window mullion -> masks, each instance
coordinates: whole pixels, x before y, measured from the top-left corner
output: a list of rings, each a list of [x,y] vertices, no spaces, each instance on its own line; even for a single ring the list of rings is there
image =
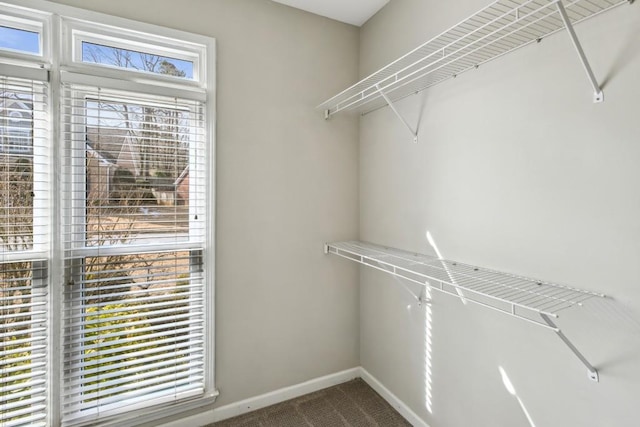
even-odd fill
[[[63,127],[62,122],[62,115],[60,110],[61,102],[60,57],[52,53],[51,58],[51,70],[49,74],[49,92],[51,101],[47,112],[50,119],[50,126],[48,135],[51,142],[50,147],[50,188],[52,193],[49,215],[51,227],[50,260],[49,276],[54,290],[49,295],[49,322],[50,326],[49,345],[49,385],[48,389],[49,403],[49,420],[52,427],[59,427],[61,423],[61,418],[62,366],[62,327],[63,307],[62,288],[64,284],[63,259],[63,203],[65,191],[63,184],[63,173],[61,136]],[[60,36],[61,28],[59,16],[53,15],[50,22],[50,31],[43,41],[50,52],[60,52]]]

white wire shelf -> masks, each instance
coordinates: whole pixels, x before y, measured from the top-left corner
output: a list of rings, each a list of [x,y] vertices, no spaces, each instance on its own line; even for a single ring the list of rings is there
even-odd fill
[[[327,243],[328,252],[386,272],[421,285],[428,284],[431,288],[505,313],[548,328],[547,323],[531,317],[530,314],[544,314],[551,317],[558,317],[559,312],[572,306],[579,305],[592,297],[603,297],[605,295],[548,282],[490,270],[458,262],[357,241]]]
[[[568,308],[581,305],[591,298],[605,297],[605,295],[549,282],[491,270],[462,263],[358,241],[325,243],[325,253],[337,255],[342,257],[432,289],[526,321],[554,331],[581,361],[588,369],[590,378],[598,382],[598,374],[596,370],[571,343],[551,319],[559,317],[558,313]]]
[[[324,111],[327,118],[342,111],[353,110],[365,114],[454,77],[530,43],[537,42],[560,30],[568,30],[594,88],[596,102],[602,101],[602,94],[573,31],[572,24],[578,23],[624,3],[632,3],[632,0],[498,0],[458,24],[447,30],[318,106]]]

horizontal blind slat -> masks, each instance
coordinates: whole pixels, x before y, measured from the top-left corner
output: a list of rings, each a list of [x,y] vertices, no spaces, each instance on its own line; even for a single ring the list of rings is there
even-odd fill
[[[176,351],[184,346],[192,346],[196,349],[203,347],[204,343],[202,339],[204,335],[200,333],[196,333],[192,332],[190,340],[184,343],[184,340],[180,340],[174,337],[170,338],[159,339],[154,341],[155,348],[149,349],[149,343],[128,344],[125,352],[120,349],[113,349],[102,351],[101,355],[103,356],[105,361],[108,362],[121,359],[123,357],[128,357],[132,358],[166,351],[166,347],[171,347]],[[82,361],[86,359],[86,356],[77,352],[67,352],[65,359],[68,365],[74,364],[78,367],[84,367]],[[73,377],[73,373],[69,373],[69,378]]]
[[[65,328],[69,329],[78,328],[82,326],[91,327],[104,323],[102,320],[85,320],[85,316],[81,315],[76,316],[71,316],[67,319],[71,320],[80,319],[80,321],[73,323],[68,323]],[[176,310],[172,307],[176,304],[166,304],[171,308],[160,310],[154,310],[153,315],[158,317],[154,317],[154,321],[161,321],[157,319],[170,320],[174,317],[171,316]],[[118,315],[117,320],[125,320],[134,319],[141,316],[136,313],[134,314]],[[204,312],[204,306],[203,305],[190,305],[190,310],[196,310]],[[125,312],[128,310],[109,310],[110,313],[120,313]],[[202,302],[201,298],[200,301],[194,299],[194,302]],[[164,314],[169,314],[169,316],[163,317]],[[105,314],[105,311],[101,311],[102,314]]]
[[[109,370],[119,372],[104,373],[100,374],[100,379],[106,379],[123,375],[120,371],[126,369],[126,373],[133,373],[151,368],[155,366],[162,366],[170,362],[163,361],[156,364],[155,361],[160,360],[167,359],[166,354],[155,354],[148,357],[127,361],[112,364],[108,365]],[[99,374],[102,368],[91,368],[84,366],[81,374],[76,376],[69,374],[69,383],[64,387],[71,388],[85,381],[85,376]],[[187,361],[200,358],[203,350],[197,351],[191,348],[173,352],[174,357],[184,357],[183,360]],[[101,358],[101,363],[108,363],[115,360],[122,360],[122,357],[109,359]]]
[[[44,374],[46,371],[46,363],[42,362],[38,362],[33,363],[15,366],[17,364],[13,363],[15,365],[9,368],[3,367],[1,370],[0,383],[7,382],[11,380],[11,379],[16,377],[10,377],[6,375],[14,372],[24,371],[28,371],[31,373],[40,373]]]
[[[26,396],[39,395],[44,395],[45,392],[46,394],[46,387],[42,386],[38,387],[32,387],[26,390],[19,392],[15,392],[15,391],[11,393],[11,399],[16,400],[21,399]]]
[[[85,395],[67,395],[65,400],[69,405],[81,402],[88,407],[92,406],[91,400],[95,400],[97,405],[102,405],[102,401],[107,404],[114,402],[128,400],[134,397],[143,396],[152,392],[160,390],[166,390],[168,394],[172,394],[172,390],[182,385],[187,385],[193,388],[203,388],[198,382],[203,379],[202,370],[193,372],[187,372],[181,375],[171,375],[161,376],[151,380],[141,381],[138,390],[132,390],[129,385],[105,391],[105,397],[100,397],[100,393],[88,393]]]
[[[43,404],[39,404],[37,405],[32,405],[24,409],[8,411],[4,412],[0,412],[0,420],[11,420],[15,418],[18,418],[24,415],[29,415],[34,413],[43,412],[46,410],[46,406]],[[25,420],[16,420],[20,426]],[[11,421],[2,424],[5,425],[11,425]],[[43,416],[39,416],[39,420],[45,417]]]
[[[110,346],[123,346],[118,351],[122,351],[126,350],[125,346],[138,342],[140,338],[135,336],[122,339],[114,340],[110,342]],[[186,335],[176,336],[176,339],[184,339],[183,336],[190,337],[192,333],[195,333],[203,329],[204,325],[195,325],[187,328],[182,328],[179,332]],[[101,349],[102,347],[106,347],[102,352],[108,351],[107,347],[106,345],[96,344],[91,345],[74,340],[73,345],[78,346],[82,343],[81,349],[82,351],[95,350]],[[144,335],[144,339],[149,340],[157,338],[164,339],[169,334],[165,331],[164,331]],[[72,354],[78,349],[69,349],[64,352],[68,354]]]
[[[2,412],[0,412],[0,419],[10,419],[16,416],[16,413],[13,413],[12,410],[23,407],[27,406],[31,406],[37,403],[43,403],[47,400],[44,396],[41,396],[28,399],[15,400],[11,403],[5,403],[2,407]]]
[[[140,373],[140,370],[124,371],[117,372],[120,375],[108,376],[97,375],[85,377],[85,382],[96,382],[92,385],[84,385],[82,394],[83,400],[94,394],[97,398],[102,393],[118,394],[122,390],[126,390],[132,388],[143,387],[145,384],[158,382],[159,378],[173,377],[177,378],[190,375],[195,371],[202,372],[203,363],[201,361],[177,365],[163,364],[156,364],[148,367],[154,370]],[[75,387],[68,389],[74,394]]]
[[[153,318],[147,318],[131,321],[132,318],[139,318],[140,314],[133,317],[130,315],[126,316],[129,319],[124,319],[125,316],[119,316],[90,322],[76,324],[76,328],[84,325],[88,329],[92,335],[99,335],[102,339],[107,337],[101,333],[109,331],[121,330],[124,332],[129,332],[133,328],[144,325],[157,324],[163,325],[167,328],[175,328],[179,319],[190,319],[194,314],[185,311],[189,310],[189,307],[185,307],[180,315],[172,313],[168,316],[156,317],[155,312]],[[129,320],[128,322],[115,325],[99,326],[112,321],[122,322],[124,320]],[[144,332],[143,328],[136,328],[136,333]]]
[[[19,354],[25,353],[25,349],[32,353],[31,358],[35,358],[40,357],[39,354],[32,354],[36,351],[40,352],[41,351],[43,355],[46,349],[46,345],[42,344],[43,345],[38,345],[30,344],[28,348],[26,347],[18,348],[10,350],[4,350],[0,351],[0,358],[18,357]]]
[[[36,386],[41,386],[47,383],[45,379],[39,379],[32,380],[17,384],[9,385],[3,388],[3,392],[7,393],[7,396],[10,396],[11,393],[16,390],[27,389],[29,388],[36,391]]]
[[[182,399],[192,398],[202,394],[204,390],[202,387],[187,381],[176,382],[173,386],[173,393],[168,394],[160,387],[148,388],[139,393],[129,393],[127,401],[123,401],[122,397],[115,399],[102,399],[98,405],[90,406],[86,405],[83,407],[77,404],[65,406],[63,409],[64,418],[74,425],[94,420],[96,416],[108,416],[112,414],[120,414],[127,411],[139,409],[151,406],[176,402]]]
[[[100,310],[98,305],[79,306],[77,310],[77,314],[67,316],[68,323],[66,329],[69,330],[82,326],[91,326],[104,322],[99,319],[91,320],[87,320],[87,314],[79,310],[84,310],[88,307],[92,309],[98,307],[98,310],[91,310],[95,317],[96,313],[106,317],[108,314],[114,314],[113,319],[124,320],[140,317],[139,309],[149,310],[153,309],[153,315],[161,315],[177,308],[174,300],[153,303],[149,302],[145,305],[133,305],[124,307],[120,309],[104,310]],[[204,306],[200,305],[202,298],[194,298],[190,301],[189,310],[194,313],[201,312]],[[120,313],[131,313],[122,315]]]
[[[38,414],[27,417],[24,417],[18,420],[6,422],[2,427],[16,427],[20,426],[39,427],[46,427],[46,422],[41,420],[47,419],[45,414]]]
[[[46,376],[46,370],[41,370],[39,371],[33,371],[28,373],[22,374],[15,374],[10,377],[5,377],[7,378],[0,379],[0,388],[4,384],[8,384],[30,379],[44,377]],[[20,371],[14,371],[17,372],[22,372]]]
[[[187,320],[177,322],[173,322],[169,324],[164,324],[135,328],[136,338],[143,339],[148,335],[153,335],[151,334],[146,334],[149,332],[153,333],[157,331],[160,331],[167,335],[174,335],[181,334],[188,331],[187,327],[200,322],[194,322],[187,318]],[[110,338],[118,338],[131,335],[131,331],[121,327],[113,327],[110,329],[103,329],[103,331],[116,330],[115,332],[101,333],[101,331],[96,331],[94,336],[94,331],[88,328],[83,335],[85,337],[81,339],[74,339],[74,342],[78,344],[83,344],[88,342],[92,342],[96,340],[104,341],[106,346],[114,345],[112,344],[118,340],[111,341]],[[74,337],[74,335],[70,335],[70,337]]]

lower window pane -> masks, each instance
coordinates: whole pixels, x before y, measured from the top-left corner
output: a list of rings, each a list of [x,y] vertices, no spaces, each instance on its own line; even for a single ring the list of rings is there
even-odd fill
[[[46,411],[46,382],[47,302],[46,287],[44,281],[44,262],[14,262],[0,264],[0,425],[22,426],[45,425]]]
[[[71,277],[77,278],[66,289],[68,304],[66,330],[65,408],[68,418],[109,414],[168,401],[176,401],[188,395],[202,394],[204,360],[203,341],[204,313],[200,250],[90,257],[70,261]]]

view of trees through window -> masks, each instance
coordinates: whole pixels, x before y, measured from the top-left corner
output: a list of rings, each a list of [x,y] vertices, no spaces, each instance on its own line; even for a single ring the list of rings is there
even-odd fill
[[[0,263],[0,425],[33,426],[100,423],[103,418],[192,398],[203,398],[211,380],[205,378],[205,350],[209,345],[204,329],[210,304],[205,304],[207,234],[206,103],[213,83],[205,81],[207,56],[213,54],[211,39],[153,27],[146,34],[130,22],[102,16],[96,26],[75,14],[8,6],[0,15]],[[52,371],[61,383],[51,384]],[[60,328],[51,330],[51,317]]]
[[[45,381],[46,339],[44,324],[46,317],[46,302],[42,293],[34,290],[34,271],[36,276],[42,273],[35,266],[33,262],[0,263],[0,280],[2,285],[0,292],[0,354],[2,354],[0,374],[0,398],[15,409],[8,414],[0,413],[0,423],[16,420],[11,415],[17,410],[31,411],[31,407],[43,404],[44,399],[37,396]]]
[[[175,108],[87,98],[86,103],[86,141],[87,229],[86,246],[92,246],[131,243],[134,238],[142,238],[150,233],[154,234],[157,242],[166,240],[173,241],[179,236],[188,232],[189,220],[189,172],[191,125],[191,112]]]
[[[65,299],[80,308],[68,316],[66,334],[68,349],[64,364],[71,372],[71,383],[80,384],[82,392],[70,402],[86,409],[180,386],[202,371],[201,349],[194,341],[202,342],[201,251],[145,251],[139,246],[181,242],[189,238],[190,196],[193,192],[190,171],[196,127],[201,119],[198,112],[143,96],[112,95],[98,91],[82,95],[83,108],[73,114],[83,116],[84,127],[73,129],[67,142],[79,168],[68,178],[73,189],[81,182],[86,190],[72,192],[74,207],[70,225],[76,232],[67,244],[96,249],[94,255],[69,259],[66,272],[71,279],[65,289]],[[0,253],[28,251],[34,247],[34,210],[33,101],[31,95],[5,89],[0,92]],[[33,262],[0,262],[0,352],[3,356],[0,382],[4,387],[0,398],[29,412],[33,402],[34,374],[34,358],[44,358],[42,337],[34,335],[33,325],[43,321],[41,293],[33,294]],[[112,49],[108,53],[128,66],[181,77],[192,77],[192,69],[179,69],[166,58],[140,54],[138,63],[131,51]],[[104,255],[102,249],[135,245],[132,250]],[[81,242],[77,240],[79,226],[83,229]],[[200,319],[194,327],[193,317]]]
[[[15,413],[42,404],[44,399],[36,395],[44,382],[45,350],[46,287],[42,283],[44,263],[32,261],[29,253],[34,247],[34,209],[33,108],[34,100],[29,88],[20,84],[13,85],[0,79],[0,257],[4,258],[22,252],[24,260],[0,263],[0,356],[0,399],[5,400],[15,410],[0,414],[0,423],[14,419]]]
[[[70,319],[72,324],[84,324],[81,330],[67,335],[83,349],[82,355],[68,360],[71,366],[83,366],[78,375],[83,378],[82,398],[78,403],[90,408],[96,402],[114,402],[153,390],[177,386],[171,382],[183,382],[199,371],[188,362],[194,359],[190,341],[201,333],[201,327],[193,327],[194,308],[201,305],[201,298],[192,292],[202,284],[198,251],[145,252],[139,245],[169,244],[187,240],[189,235],[191,145],[196,137],[192,131],[198,115],[181,106],[155,102],[144,97],[129,100],[100,92],[84,95],[85,139],[83,152],[74,154],[85,159],[84,178],[87,196],[75,195],[85,205],[85,228],[84,247],[95,249],[95,256],[84,257],[73,276],[77,278],[67,290],[68,300],[79,302],[84,310]],[[133,247],[124,254],[103,255],[110,247]],[[71,270],[79,260],[71,260]],[[123,363],[127,365],[126,372],[121,369]]]
[[[152,54],[93,43],[86,42],[82,42],[82,60],[85,62],[108,65],[116,67],[172,76],[189,79],[193,79],[193,62],[185,60]]]
[[[0,245],[4,251],[16,252],[32,249],[33,239],[33,139],[33,100],[31,94],[10,88],[3,90],[0,86],[0,215],[4,219],[0,224]]]

